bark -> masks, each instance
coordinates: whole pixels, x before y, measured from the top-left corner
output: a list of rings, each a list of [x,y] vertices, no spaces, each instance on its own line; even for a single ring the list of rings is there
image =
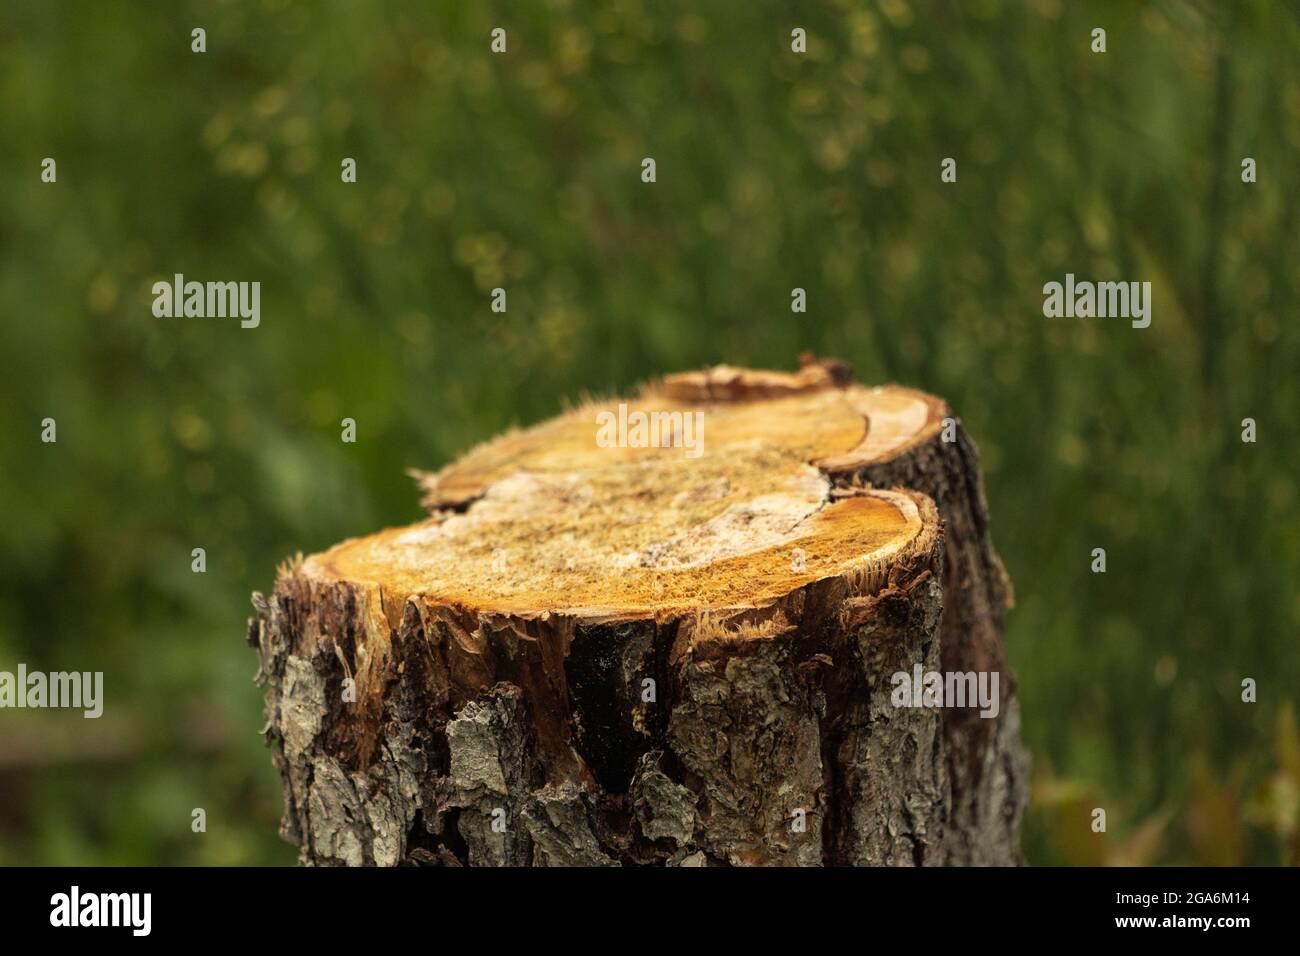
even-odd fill
[[[743,403],[739,419],[719,414],[723,481],[744,500],[700,498],[721,479],[700,467],[619,464],[617,488],[632,481],[631,508],[659,507],[662,522],[698,521],[669,539],[638,540],[650,564],[574,580],[546,567],[492,574],[454,566],[428,540],[458,556],[477,535],[496,535],[505,547],[542,501],[550,537],[561,537],[552,506],[583,524],[609,519],[611,488],[587,471],[572,502],[567,476],[547,471],[561,421],[489,445],[423,483],[435,515],[421,525],[371,536],[283,566],[270,596],[256,595],[247,638],[260,654],[259,682],[267,687],[265,732],[286,791],[282,835],[299,847],[301,863],[319,865],[928,865],[1016,863],[1027,772],[1009,674],[998,720],[982,719],[971,709],[894,706],[891,675],[922,670],[1006,670],[1000,630],[1010,591],[990,541],[975,447],[963,433],[946,443],[940,430],[947,406],[919,393],[850,388],[842,365],[808,366],[797,376],[723,369],[669,380],[653,394],[680,402]],[[748,408],[774,401],[766,443],[805,450],[802,437],[780,438],[780,415],[792,414],[791,437],[809,430],[800,415],[822,414],[842,396],[875,409],[877,425],[858,446],[841,448],[842,430],[824,427],[809,466],[749,453]],[[410,554],[427,555],[436,586],[415,586]],[[793,547],[809,555],[810,570],[772,571]],[[544,565],[549,553],[541,536],[525,527],[528,556]],[[908,434],[881,436],[897,408],[907,410]],[[535,581],[556,579],[555,596],[539,602]],[[612,526],[593,530],[587,548],[616,536]],[[915,425],[913,396],[925,400],[924,424]],[[747,495],[770,486],[799,493]],[[524,481],[505,463],[522,461]],[[700,565],[673,563],[684,552]]]
[[[1008,865],[1021,862],[1018,838],[1019,820],[1028,798],[1029,756],[1019,742],[1019,713],[1014,676],[1007,666],[1002,635],[1003,615],[1014,604],[1011,583],[992,544],[978,448],[945,406],[940,410],[950,422],[947,441],[943,430],[886,461],[831,474],[838,486],[907,487],[925,493],[935,502],[945,525],[944,586],[945,608],[941,625],[940,668],[944,671],[1000,672],[1001,707],[996,719],[981,718],[976,708],[945,709],[943,733],[951,788],[950,827],[946,861],[951,865]]]

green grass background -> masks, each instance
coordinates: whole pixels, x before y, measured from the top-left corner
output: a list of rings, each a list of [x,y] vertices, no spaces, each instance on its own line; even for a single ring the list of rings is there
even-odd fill
[[[262,740],[254,654],[242,643],[250,591],[270,588],[279,559],[420,516],[406,467],[434,467],[511,424],[539,421],[582,392],[623,392],[648,375],[718,362],[789,368],[803,349],[850,360],[864,382],[900,381],[947,397],[982,448],[995,540],[1018,590],[1006,631],[1036,773],[1023,841],[1031,863],[1299,863],[1300,750],[1293,711],[1300,689],[1297,284],[1300,280],[1300,15],[1292,2],[973,0],[966,2],[371,2],[10,0],[0,21],[0,668],[104,670],[108,705],[98,722],[61,712],[0,711],[0,863],[291,863],[295,851],[278,839],[279,783]],[[262,282],[262,324],[153,318],[151,283],[173,275]],[[1042,285],[1065,276],[1152,282],[1153,324],[1043,318]],[[493,27],[508,29],[508,54],[488,53]],[[958,159],[958,183],[940,183],[940,159]],[[509,313],[489,311],[494,286],[508,288]],[[190,549],[207,548],[208,573],[190,573]],[[1092,548],[1107,548],[1108,573],[1089,573]],[[789,51],[794,26],[808,30],[807,56]],[[358,183],[340,183],[341,158],[357,159]],[[357,419],[357,444],[338,440],[343,416]],[[58,444],[39,442],[44,417],[58,420]],[[1241,678],[1258,680],[1259,702],[1240,701]],[[45,156],[57,158],[58,184],[38,179]],[[807,314],[789,311],[794,286],[808,290]],[[640,183],[644,156],[657,159],[658,183]],[[1239,441],[1243,417],[1258,421],[1258,443]],[[189,51],[193,27],[207,29],[207,53]],[[1105,836],[1088,827],[1096,806],[1109,811]],[[1258,161],[1258,183],[1239,180],[1245,156]],[[1107,29],[1107,53],[1089,51],[1095,26]],[[194,807],[207,810],[207,833],[190,832]]]

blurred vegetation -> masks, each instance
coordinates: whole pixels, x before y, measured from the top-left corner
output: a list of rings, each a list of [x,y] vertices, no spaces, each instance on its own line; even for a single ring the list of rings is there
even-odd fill
[[[1294,707],[1300,687],[1299,347],[1297,337],[1300,16],[1291,2],[991,0],[696,4],[627,0],[509,3],[9,0],[0,11],[0,451],[0,668],[105,670],[106,715],[95,722],[67,712],[0,712],[0,863],[291,863],[295,851],[277,838],[280,786],[263,744],[254,655],[242,642],[250,591],[269,588],[280,558],[420,516],[406,467],[433,467],[509,425],[542,419],[585,390],[612,394],[656,373],[720,362],[789,368],[803,349],[850,360],[864,382],[901,381],[948,397],[982,447],[995,536],[1019,594],[1007,628],[1036,775],[1024,843],[1031,863],[1299,863],[1300,752]],[[1152,282],[1155,319],[1144,332],[1120,320],[1044,319],[1041,286],[1064,275]],[[262,282],[262,324],[152,317],[150,285],[179,271],[191,278]],[[490,312],[489,289],[508,288],[508,314]],[[493,27],[508,29],[508,54],[488,53]],[[1089,573],[1092,548],[1108,549],[1108,573]],[[790,52],[791,28],[808,30],[807,56]],[[808,289],[808,314],[789,312],[794,286]],[[341,158],[357,158],[358,183],[340,183]],[[58,184],[39,182],[43,157],[57,158]],[[207,548],[208,573],[190,573],[190,550]],[[357,444],[339,442],[342,417],[357,419]],[[1108,30],[1108,53],[1089,52],[1094,26]],[[58,420],[58,444],[39,442],[44,417]],[[958,183],[940,184],[939,164],[957,158]],[[1259,703],[1240,701],[1243,677],[1259,681]],[[1109,833],[1090,832],[1095,806],[1107,808]],[[1258,183],[1240,182],[1244,156],[1258,160]],[[640,183],[644,156],[656,158],[658,183]],[[207,53],[189,51],[193,27],[207,29]],[[193,807],[207,810],[207,833],[190,833]],[[1258,443],[1240,442],[1244,417],[1258,421]]]

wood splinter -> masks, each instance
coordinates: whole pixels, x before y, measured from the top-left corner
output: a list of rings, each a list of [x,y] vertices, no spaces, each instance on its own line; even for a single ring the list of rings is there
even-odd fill
[[[546,423],[500,436],[433,474],[417,473],[429,518],[351,541],[282,567],[271,596],[256,594],[248,641],[260,652],[270,743],[285,786],[284,836],[299,846],[302,863],[325,865],[943,865],[1018,863],[1018,824],[1027,791],[1027,758],[1019,743],[1014,683],[1005,667],[1000,622],[1011,601],[1009,584],[991,544],[976,450],[941,400],[909,388],[854,385],[846,365],[807,359],[797,374],[723,367],[669,376],[623,402],[588,402]],[[895,706],[894,674],[919,672],[1000,674],[996,708]],[[702,415],[702,454],[687,457],[679,442],[596,441],[601,414]]]

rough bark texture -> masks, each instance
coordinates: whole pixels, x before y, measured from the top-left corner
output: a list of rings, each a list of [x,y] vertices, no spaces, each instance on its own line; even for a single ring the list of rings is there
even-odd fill
[[[1007,865],[1021,862],[1018,835],[1021,814],[1028,798],[1029,756],[1019,742],[1019,712],[1014,677],[1006,664],[1001,620],[1014,601],[1010,581],[992,543],[978,450],[959,422],[951,419],[936,435],[886,461],[830,476],[842,487],[907,487],[927,494],[936,504],[945,526],[944,601],[939,669],[946,671],[1000,672],[1001,707],[998,718],[983,719],[976,708],[945,709],[943,734],[951,788],[950,835],[947,845],[947,862],[952,865]]]
[[[975,447],[959,430],[953,443],[934,430],[885,460],[845,469],[825,468],[834,500],[881,494],[863,487],[892,488],[914,503],[924,531],[884,565],[812,581],[758,607],[606,619],[560,614],[494,614],[421,594],[400,595],[372,583],[320,579],[297,561],[283,567],[271,596],[256,595],[247,639],[260,652],[259,682],[267,686],[265,732],[286,790],[282,835],[299,846],[301,863],[321,865],[900,865],[1018,863],[1018,822],[1026,797],[1027,759],[1018,742],[1018,716],[1011,679],[1003,679],[1001,717],[982,720],[974,710],[894,707],[890,675],[930,669],[1006,672],[1000,630],[1010,588],[991,545]]]

